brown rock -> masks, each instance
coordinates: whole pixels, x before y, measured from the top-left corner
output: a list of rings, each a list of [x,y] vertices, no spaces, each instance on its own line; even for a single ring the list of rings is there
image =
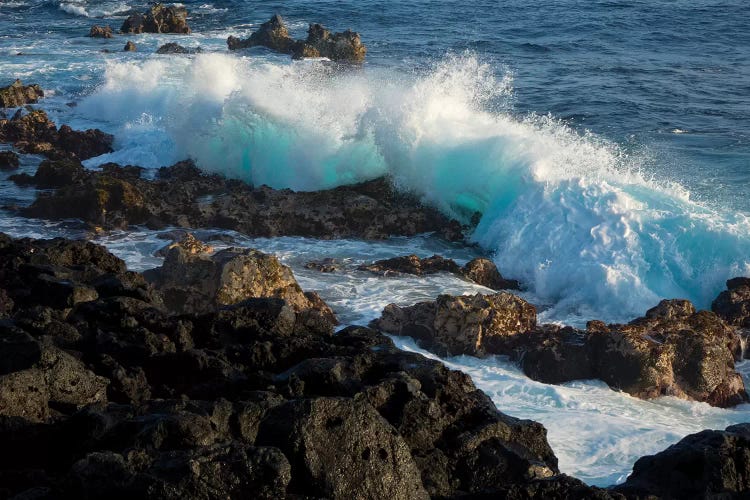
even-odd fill
[[[341,61],[355,63],[360,63],[364,61],[366,53],[366,47],[362,44],[360,34],[349,30],[339,33],[332,33],[319,24],[311,24],[308,31],[307,39],[303,42],[298,42],[294,48],[293,57],[297,58],[310,57],[305,54],[313,54],[312,57],[325,57],[335,61]]]
[[[0,151],[0,171],[5,171],[14,170],[19,167],[19,158],[17,154],[12,151]]]
[[[520,289],[518,281],[505,279],[500,273],[495,264],[490,260],[486,258],[478,257],[467,263],[461,270],[462,274],[467,278],[483,286],[496,290],[509,289],[516,290]]]
[[[711,304],[711,309],[725,321],[731,325],[747,328],[750,327],[750,278],[734,278],[727,281],[727,290],[723,291]]]
[[[123,51],[128,52],[134,52],[137,50],[136,46],[132,41],[128,41],[125,45]]]
[[[23,106],[27,104],[35,103],[45,95],[40,86],[36,84],[25,86],[18,78],[15,82],[8,86],[0,88],[0,108],[6,108]]]
[[[381,317],[373,322],[373,327],[392,334],[411,336],[420,342],[424,347],[441,355],[451,355],[468,354],[482,357],[497,351],[494,343],[501,342],[510,337],[530,331],[536,326],[536,308],[522,299],[511,294],[503,292],[492,295],[456,296],[440,295],[435,302],[425,302],[402,308],[392,303],[385,308]]]
[[[96,38],[113,38],[112,30],[110,26],[101,26],[95,25],[91,27],[91,28],[88,36]]]
[[[187,22],[188,11],[185,7],[176,5],[166,6],[160,3],[156,3],[144,14],[134,14],[128,17],[124,22],[120,30],[123,33],[132,33],[136,34],[145,33],[169,33],[190,34],[191,32]]]
[[[248,38],[244,40],[231,36],[227,39],[228,49],[234,50],[259,46],[263,46],[282,53],[290,53],[295,40],[290,37],[287,27],[280,15],[276,14],[268,21],[260,25],[259,29]]]

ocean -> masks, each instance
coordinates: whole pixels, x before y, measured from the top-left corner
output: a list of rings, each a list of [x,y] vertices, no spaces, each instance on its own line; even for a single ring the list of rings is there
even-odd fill
[[[454,246],[428,236],[378,242],[235,238],[244,245],[276,253],[293,268],[303,288],[318,290],[346,324],[361,324],[375,318],[389,301],[405,305],[446,293],[467,293],[484,290],[453,277],[375,279],[352,270],[324,276],[304,268],[305,261],[334,256],[352,265],[393,255],[441,253],[462,263],[479,254],[491,255],[504,275],[524,283],[523,296],[540,308],[540,320],[581,326],[588,320],[628,321],[665,298],[687,298],[706,309],[730,277],[750,274],[750,199],[745,195],[750,173],[750,9],[747,1],[615,1],[465,2],[445,1],[185,2],[193,35],[132,35],[105,40],[86,37],[92,24],[110,24],[116,31],[132,9],[146,10],[142,2],[0,0],[0,76],[40,84],[48,95],[40,104],[56,122],[79,128],[97,127],[115,135],[115,152],[85,161],[90,169],[108,161],[157,168],[190,157],[205,170],[277,188],[316,190],[391,175],[396,185],[466,223],[478,212],[482,216],[470,239],[477,247]],[[504,412],[544,423],[563,471],[599,486],[624,480],[638,456],[659,451],[690,432],[750,420],[750,405],[726,410],[669,398],[642,402],[592,381],[550,386],[531,381],[506,360],[459,357],[445,362],[470,374]],[[332,30],[358,30],[368,48],[366,64],[342,71],[321,60],[295,61],[262,48],[229,53],[225,45],[228,35],[246,37],[274,13],[282,14],[294,37],[303,37],[310,22],[320,22]],[[139,271],[160,264],[153,252],[164,244],[155,230],[135,229],[96,237]],[[79,224],[20,219],[4,209],[0,214],[0,230],[17,236],[82,236]],[[35,191],[16,187],[0,175],[0,206],[31,202]],[[156,47],[171,41],[204,50],[198,55],[155,55]],[[21,170],[32,172],[42,158],[24,156]],[[397,339],[402,349],[419,350],[409,339]],[[121,52],[128,39],[137,44],[137,52]]]

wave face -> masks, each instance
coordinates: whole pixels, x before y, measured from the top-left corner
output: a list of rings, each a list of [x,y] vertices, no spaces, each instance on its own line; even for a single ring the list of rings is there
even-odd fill
[[[706,308],[728,277],[750,272],[750,224],[743,216],[723,213],[691,201],[685,188],[650,177],[640,170],[643,160],[600,138],[575,132],[550,117],[515,117],[511,111],[512,78],[495,78],[491,69],[471,55],[448,57],[426,74],[409,75],[379,68],[339,71],[317,61],[290,63],[280,58],[247,58],[205,53],[194,58],[157,58],[138,63],[110,63],[105,84],[79,106],[79,113],[125,127],[117,130],[119,150],[96,160],[159,166],[190,156],[206,170],[278,188],[316,190],[391,175],[399,188],[416,193],[451,216],[467,221],[477,212],[483,214],[472,238],[492,253],[503,274],[525,281],[534,300],[547,307],[542,319],[579,323],[593,317],[616,321],[638,316],[662,298],[684,297]]]

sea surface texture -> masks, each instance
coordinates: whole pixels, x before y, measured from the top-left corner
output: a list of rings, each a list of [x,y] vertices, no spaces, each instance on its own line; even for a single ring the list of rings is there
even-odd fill
[[[99,39],[86,37],[92,24],[109,24],[116,32],[131,10],[145,11],[146,2],[0,0],[0,86],[17,79],[41,85],[47,96],[40,104],[58,124],[102,129],[115,135],[115,152],[85,162],[90,169],[108,161],[157,168],[189,157],[206,170],[277,188],[315,190],[372,179],[387,174],[402,188],[466,223],[482,214],[471,238],[477,248],[454,247],[429,236],[383,242],[339,241],[320,242],[299,238],[252,240],[236,235],[241,244],[276,253],[295,270],[304,289],[316,289],[348,325],[373,320],[390,301],[405,305],[446,293],[487,291],[451,276],[381,279],[353,271],[357,264],[395,255],[440,253],[462,263],[481,253],[491,255],[504,275],[525,284],[524,297],[538,306],[541,321],[580,325],[591,319],[628,322],[664,298],[686,298],[705,309],[731,276],[750,275],[750,33],[750,3],[744,0],[447,1],[185,1],[193,35],[138,35]],[[447,359],[449,366],[467,371],[505,413],[543,422],[563,470],[597,486],[623,481],[638,456],[659,451],[688,433],[750,420],[750,405],[726,410],[669,398],[643,402],[591,381],[552,386],[531,381],[505,359]],[[360,32],[368,51],[365,65],[343,71],[322,60],[297,61],[261,48],[230,53],[225,45],[228,35],[246,37],[274,13],[282,14],[295,38],[304,38],[309,23],[318,22],[337,32],[349,28]],[[98,238],[138,271],[160,264],[154,253],[163,243],[157,232],[135,229]],[[19,236],[80,236],[78,225],[19,219],[2,210],[0,230]],[[352,270],[325,276],[304,268],[305,261],[326,257],[342,258]],[[28,203],[35,191],[15,187],[1,174],[0,205]],[[156,48],[167,41],[204,49],[195,55],[155,55]],[[22,170],[32,172],[41,158],[24,157]],[[121,52],[128,39],[137,44],[137,52]],[[402,348],[419,350],[409,339],[397,339]]]

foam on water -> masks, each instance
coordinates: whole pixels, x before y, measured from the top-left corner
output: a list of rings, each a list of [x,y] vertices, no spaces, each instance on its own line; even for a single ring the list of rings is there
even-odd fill
[[[409,75],[379,68],[338,70],[321,62],[290,63],[286,58],[202,54],[192,58],[163,58],[137,62],[111,62],[107,67],[105,85],[80,105],[79,112],[125,126],[117,132],[119,151],[90,162],[137,160],[146,166],[161,166],[190,155],[204,169],[278,188],[316,190],[390,174],[400,188],[414,192],[447,213],[467,222],[476,211],[483,215],[472,238],[493,253],[503,272],[525,282],[538,302],[549,307],[544,319],[580,323],[592,317],[621,320],[636,316],[662,298],[685,297],[706,308],[730,276],[748,273],[749,223],[743,216],[724,214],[693,202],[681,186],[647,178],[639,169],[642,159],[592,134],[578,134],[550,117],[516,117],[509,108],[512,78],[495,79],[492,69],[472,55],[448,57],[426,74]]]

